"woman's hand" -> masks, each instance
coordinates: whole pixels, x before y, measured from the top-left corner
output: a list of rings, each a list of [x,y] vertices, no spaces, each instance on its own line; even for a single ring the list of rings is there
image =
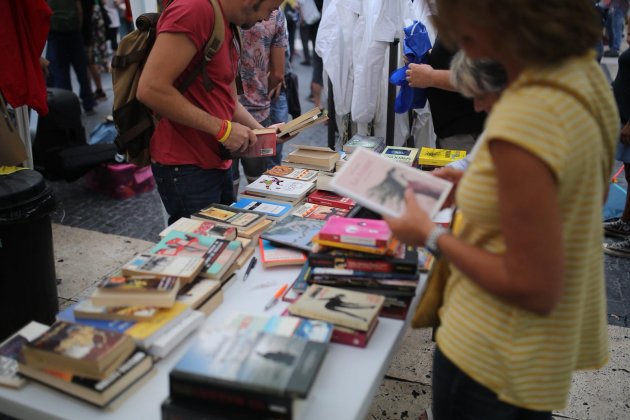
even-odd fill
[[[430,65],[424,64],[418,64],[410,63],[406,72],[406,79],[410,87],[417,88],[421,88],[432,87],[433,83],[432,78],[434,69]]]
[[[399,218],[383,217],[388,224],[394,236],[404,244],[418,246],[423,246],[428,235],[435,225],[424,210],[418,205],[412,189],[408,188],[405,192],[406,210]]]
[[[445,208],[451,207],[454,203],[456,190],[459,182],[464,175],[464,171],[446,166],[447,167],[438,168],[429,173],[439,178],[449,181],[453,183],[453,187],[450,192],[446,200],[444,201],[443,206]]]

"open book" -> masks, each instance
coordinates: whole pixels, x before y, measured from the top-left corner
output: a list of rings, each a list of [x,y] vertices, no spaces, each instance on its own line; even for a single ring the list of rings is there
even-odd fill
[[[292,136],[300,132],[305,129],[324,122],[328,120],[328,115],[326,110],[316,107],[296,118],[279,127],[278,133],[277,134],[279,139],[288,136]]]

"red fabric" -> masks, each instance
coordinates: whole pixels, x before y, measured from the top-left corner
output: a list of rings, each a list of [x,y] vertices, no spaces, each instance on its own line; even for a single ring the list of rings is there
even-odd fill
[[[0,51],[2,55],[2,65],[0,65],[0,88],[8,103],[15,107],[27,105],[33,108],[42,116],[48,113],[46,86],[39,59],[45,45],[50,25],[51,10],[45,0],[1,0],[0,5]]]
[[[151,142],[151,155],[154,160],[165,165],[191,164],[207,169],[228,169],[232,162],[219,159],[219,146],[214,136],[163,118],[158,123]],[[224,41],[211,63],[206,67],[208,77],[214,84],[213,90],[209,93],[204,89],[201,74],[184,93],[185,98],[217,118],[232,120],[236,105],[231,86],[235,79],[238,66],[238,52],[233,43],[233,34],[226,20]],[[158,26],[158,33],[185,33],[198,49],[199,53],[175,83],[181,83],[198,64],[214,24],[214,12],[209,0],[177,0],[169,5],[162,14]]]

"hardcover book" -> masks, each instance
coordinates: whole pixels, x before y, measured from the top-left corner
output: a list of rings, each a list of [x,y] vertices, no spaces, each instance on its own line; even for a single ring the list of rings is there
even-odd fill
[[[310,203],[324,205],[343,209],[348,210],[352,209],[356,204],[354,200],[350,198],[342,196],[334,192],[325,191],[321,190],[316,190],[309,194],[306,200]]]
[[[192,219],[204,220],[208,220],[224,226],[228,226],[237,227],[239,230],[248,228],[259,223],[266,218],[265,216],[259,213],[253,212],[219,204],[213,204],[208,207],[192,215]]]
[[[387,223],[382,220],[377,220],[350,218],[334,216],[327,220],[325,224],[319,232],[319,239],[323,240],[375,247],[386,247],[389,243],[392,237],[392,233]]]
[[[300,298],[289,306],[289,312],[293,315],[330,322],[332,324],[367,332],[370,326],[379,314],[384,302],[384,297],[374,294],[355,292],[337,288],[315,285],[311,285]]]
[[[204,263],[204,268],[200,271],[199,275],[206,278],[215,279],[219,279],[230,267],[239,256],[242,248],[240,241],[229,241],[215,237],[210,237],[192,234],[187,234],[176,231],[172,231],[150,250],[150,252],[159,255],[179,256],[198,257],[203,259]]]
[[[198,220],[182,217],[162,231],[159,235],[160,237],[164,237],[170,232],[174,230],[186,233],[189,233],[206,236],[217,236],[227,240],[235,240],[237,236],[237,228],[231,227],[221,226],[215,223],[208,221]]]
[[[224,146],[220,148],[220,154],[222,159],[225,160],[244,157],[250,158],[269,157],[276,155],[277,139],[276,128],[265,128],[261,129],[252,129],[257,138],[257,142],[251,145],[244,151],[239,151],[233,152],[224,147]]]
[[[182,283],[187,283],[193,280],[199,273],[204,265],[204,259],[197,257],[171,256],[148,254],[139,254],[121,268],[124,276],[146,275],[171,276],[179,278]]]
[[[310,203],[303,203],[292,212],[292,214],[299,217],[325,221],[329,219],[333,216],[337,216],[344,217],[348,214],[348,210],[335,207],[328,206]]]
[[[25,385],[26,380],[18,375],[18,362],[22,346],[26,343],[32,341],[48,330],[49,326],[33,321],[31,322],[12,335],[0,344],[0,385],[12,388],[20,388]]]
[[[352,153],[356,148],[360,147],[368,149],[376,153],[382,153],[386,146],[386,143],[384,137],[368,136],[356,134],[351,138],[344,144],[343,149],[346,153]]]
[[[317,176],[317,171],[308,169],[296,168],[289,166],[281,165],[277,165],[270,169],[265,172],[266,175],[286,178],[304,181],[313,181]]]
[[[302,218],[297,216],[289,215],[261,234],[261,238],[268,240],[273,243],[281,244],[309,252],[312,246],[312,239],[322,227],[324,223],[323,221]]]
[[[109,375],[133,352],[135,345],[132,339],[126,335],[115,332],[102,330],[87,326],[58,321],[51,326],[49,330],[31,342],[25,343],[22,349],[25,364],[35,368],[44,369],[54,368],[71,372],[84,377],[95,379],[104,379]]]
[[[211,403],[216,406],[238,410],[249,409],[256,409],[260,414],[251,418],[273,415],[291,415],[293,400],[306,398],[326,353],[327,343],[310,342],[300,338],[276,336],[272,334],[244,331],[238,332],[227,330],[202,330],[197,340],[175,366],[170,374],[170,396],[175,399]],[[248,404],[242,400],[246,398],[255,403]]]
[[[259,244],[262,264],[265,268],[277,266],[303,265],[307,258],[304,252],[290,248],[281,246],[276,246],[267,240],[259,239]]]
[[[266,175],[263,175],[256,180],[245,187],[245,190],[264,195],[286,197],[294,199],[304,197],[310,190],[314,188],[314,184],[311,182],[295,180]]]
[[[112,401],[119,396],[142,382],[141,379],[147,377],[153,366],[151,357],[143,351],[137,350],[109,375],[101,380],[97,380],[81,377],[70,372],[58,370],[40,369],[20,363],[19,368],[20,373],[25,376],[100,407],[106,406]]]
[[[253,211],[265,214],[267,217],[277,219],[282,217],[288,213],[292,208],[291,204],[278,202],[261,199],[256,199],[241,197],[238,201],[232,204],[231,207]]]
[[[292,145],[295,149],[287,155],[286,160],[294,164],[304,164],[314,166],[322,170],[331,171],[334,167],[336,162],[340,156],[337,152],[327,147],[300,145],[295,144]]]
[[[334,178],[331,184],[338,193],[354,199],[360,204],[384,215],[399,217],[405,210],[405,191],[408,187],[413,190],[417,203],[431,217],[440,210],[452,187],[452,183],[423,172],[388,159],[365,149],[358,149],[352,156],[350,160]]]
[[[430,166],[441,167],[458,160],[462,159],[466,156],[467,152],[462,150],[457,150],[439,149],[426,147],[422,147],[418,159],[418,164],[424,166]]]
[[[414,166],[419,152],[418,148],[413,148],[394,146],[387,146],[383,152],[382,151],[382,156],[389,159],[407,166]]]

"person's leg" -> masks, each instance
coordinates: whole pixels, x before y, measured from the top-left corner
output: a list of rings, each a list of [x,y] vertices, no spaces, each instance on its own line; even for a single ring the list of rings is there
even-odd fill
[[[80,86],[80,95],[83,107],[86,112],[92,111],[95,105],[95,102],[88,75],[87,55],[80,32],[77,31],[72,33],[71,38],[71,46],[72,66],[74,70]]]
[[[65,34],[54,31],[49,31],[46,58],[50,63],[49,66],[49,76],[47,86],[52,87],[59,88],[68,90],[72,90],[70,74],[70,49],[65,45],[67,36]]]
[[[310,29],[310,25],[305,24],[301,24],[299,29],[300,31],[300,36],[303,48],[304,60],[300,63],[303,65],[310,65],[311,61],[311,58],[309,50]]]
[[[611,41],[611,50],[616,52],[620,52],[621,44],[623,37],[623,32],[625,20],[625,16],[622,10],[616,8],[613,12],[612,33],[613,38]]]
[[[152,164],[152,170],[161,199],[169,216],[168,224],[171,224],[182,217],[188,217],[192,214],[214,203],[231,204],[233,197],[231,186],[231,171],[218,169],[204,169],[191,165],[169,166],[158,164]]]
[[[468,376],[454,364],[436,347],[434,356],[432,377],[433,391],[432,411],[435,419],[444,420],[461,420],[472,419],[499,420],[551,420],[551,412],[541,412],[524,409],[500,401],[495,393],[478,383]]]
[[[107,28],[107,39],[110,41],[110,45],[112,52],[116,53],[118,46],[118,36],[119,28],[117,27],[115,28]]]
[[[292,60],[295,55],[295,41],[296,29],[296,25],[295,21],[292,20],[287,18],[287,22],[288,42],[290,54],[290,61]]]

